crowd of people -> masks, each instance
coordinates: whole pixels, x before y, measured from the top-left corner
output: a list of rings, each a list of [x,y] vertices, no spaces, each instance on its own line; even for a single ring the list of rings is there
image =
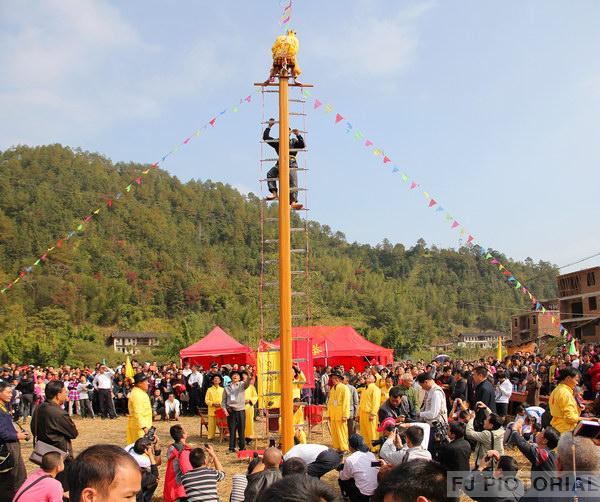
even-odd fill
[[[284,454],[276,445],[254,455],[245,473],[233,474],[230,502],[280,500],[308,501],[337,500],[336,491],[320,478],[336,469],[341,497],[348,501],[431,502],[455,500],[463,493],[478,501],[534,501],[551,495],[562,500],[600,496],[600,449],[596,437],[600,437],[600,346],[580,346],[580,354],[515,354],[500,361],[490,357],[474,361],[442,357],[430,362],[405,360],[386,366],[373,363],[362,369],[339,366],[315,368],[315,388],[304,387],[305,375],[294,365],[295,446]],[[166,462],[163,493],[164,501],[218,501],[217,486],[226,473],[212,445],[221,416],[226,418],[230,452],[243,451],[255,437],[254,425],[259,394],[253,366],[211,364],[209,368],[192,365],[133,363],[134,377],[128,377],[125,363],[113,368],[101,363],[92,368],[6,366],[0,370],[0,499],[24,501],[60,501],[67,491],[73,501],[130,500],[151,501],[159,482],[159,465]],[[126,447],[97,444],[75,455],[71,442],[79,435],[73,415],[87,420],[116,418],[119,414],[128,415]],[[303,409],[308,404],[321,406],[332,437],[330,445],[308,443]],[[188,431],[178,421],[181,415],[200,415],[207,418],[208,442],[203,445],[188,445]],[[163,456],[153,421],[171,421],[171,443]],[[34,453],[30,459],[41,467],[27,476],[19,445],[34,438]],[[524,484],[515,455],[518,450],[531,465],[529,480]]]

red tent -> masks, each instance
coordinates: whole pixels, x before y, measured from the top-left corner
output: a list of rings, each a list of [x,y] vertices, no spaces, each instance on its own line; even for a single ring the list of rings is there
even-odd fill
[[[183,362],[188,362],[192,364],[201,364],[206,368],[214,361],[220,365],[225,364],[255,364],[254,354],[251,348],[238,342],[219,327],[217,326],[199,341],[180,351],[180,357]]]
[[[372,363],[385,365],[393,362],[393,349],[387,349],[369,341],[350,326],[311,326],[307,327],[292,327],[292,336],[311,339],[313,359],[313,365],[328,365],[333,366],[343,364],[346,370],[353,366],[358,370]]]

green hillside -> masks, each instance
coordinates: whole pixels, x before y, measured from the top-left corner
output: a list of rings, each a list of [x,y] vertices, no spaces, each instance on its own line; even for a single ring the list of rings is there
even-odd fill
[[[259,327],[258,293],[260,236],[258,199],[252,195],[244,197],[232,187],[211,180],[183,182],[163,171],[153,172],[135,192],[114,203],[109,210],[102,201],[110,198],[148,166],[132,163],[113,163],[101,155],[53,145],[34,148],[18,147],[0,153],[0,283],[7,284],[24,267],[30,265],[43,250],[81,222],[81,218],[100,204],[105,208],[83,233],[53,252],[50,259],[0,299],[0,360],[25,359],[35,362],[79,362],[108,352],[102,345],[104,335],[112,329],[157,330],[174,334],[158,357],[173,356],[181,345],[197,338],[217,323],[241,341],[255,343]],[[438,339],[446,339],[461,329],[507,329],[512,309],[527,308],[523,295],[508,286],[474,249],[447,250],[428,246],[421,240],[409,247],[385,241],[375,246],[347,242],[344,235],[316,222],[310,222],[312,312],[314,324],[350,323],[372,340],[395,348],[404,354]],[[554,296],[556,268],[547,262],[515,263],[500,254],[496,255],[541,298]]]

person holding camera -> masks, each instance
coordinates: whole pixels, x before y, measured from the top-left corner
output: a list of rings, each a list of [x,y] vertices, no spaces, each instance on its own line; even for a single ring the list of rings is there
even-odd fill
[[[466,431],[466,425],[459,421],[454,421],[449,424],[449,430],[448,435],[449,441],[447,444],[441,445],[437,452],[437,461],[441,463],[448,471],[455,472],[468,472],[470,469],[470,457],[472,452],[470,444],[464,438]]]
[[[144,436],[152,426],[153,413],[148,391],[149,384],[147,377],[144,373],[137,373],[134,377],[134,387],[131,392],[129,397],[128,404],[129,417],[128,417],[127,440],[128,444],[133,443],[138,439]]]
[[[382,446],[380,452],[380,457],[390,464],[395,465],[417,459],[432,460],[431,452],[423,448],[422,444],[424,437],[424,432],[422,428],[416,425],[412,425],[401,432],[397,427],[392,431]]]
[[[352,434],[349,439],[350,455],[346,458],[339,475],[338,481],[342,494],[352,502],[369,502],[371,496],[375,491],[378,485],[377,477],[380,463],[369,449],[361,436],[357,434]]]
[[[19,441],[28,440],[30,436],[25,432],[17,432],[14,427],[12,418],[9,412],[9,408],[12,397],[12,388],[7,381],[0,381],[0,451],[3,457],[8,454],[7,460],[0,464],[0,493],[7,496],[7,500],[11,500],[17,490],[23,483],[26,477],[26,471],[24,462],[21,453],[21,449]],[[5,467],[5,463],[10,464]]]
[[[503,441],[504,436],[503,419],[495,413],[492,413],[490,409],[482,402],[476,402],[476,409],[485,415],[483,426],[483,431],[476,431],[474,425],[476,413],[471,411],[470,419],[466,427],[465,437],[476,442],[475,453],[475,464],[476,469],[490,450],[498,451],[501,456],[504,452]]]
[[[136,497],[136,502],[151,502],[155,491],[158,485],[159,474],[158,469],[158,465],[160,465],[160,450],[155,450],[155,444],[148,437],[144,437],[137,439],[133,445],[128,445],[125,449],[133,458],[139,466],[141,474],[141,490]]]
[[[190,461],[192,469],[182,476],[182,485],[184,486],[188,502],[218,501],[217,487],[217,483],[223,480],[225,476],[224,470],[212,446],[207,443],[204,448],[194,448],[190,453]]]
[[[490,450],[482,460],[477,468],[465,484],[464,488],[467,495],[476,501],[489,502],[512,502],[519,501],[524,495],[524,486],[521,480],[517,478],[518,464],[514,458],[506,455],[501,455],[497,450]]]

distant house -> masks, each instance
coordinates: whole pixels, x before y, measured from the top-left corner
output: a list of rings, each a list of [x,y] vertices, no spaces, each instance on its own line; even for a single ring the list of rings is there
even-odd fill
[[[487,349],[496,347],[498,342],[498,337],[502,338],[503,344],[509,337],[504,333],[492,331],[486,331],[488,332],[470,333],[460,333],[458,339],[457,345],[460,347],[469,348]]]
[[[537,343],[548,338],[559,336],[559,328],[553,321],[559,320],[560,316],[558,309],[558,300],[537,300],[546,309],[545,313],[534,308],[530,311],[511,316],[512,347],[517,347],[529,344],[533,342]]]
[[[161,343],[161,339],[169,335],[157,333],[118,331],[112,334],[109,338],[115,352],[134,355],[140,353],[140,348],[145,347],[153,348],[159,346]]]
[[[594,267],[558,276],[557,283],[559,295],[561,323],[580,340],[585,343],[600,343],[600,267]]]

